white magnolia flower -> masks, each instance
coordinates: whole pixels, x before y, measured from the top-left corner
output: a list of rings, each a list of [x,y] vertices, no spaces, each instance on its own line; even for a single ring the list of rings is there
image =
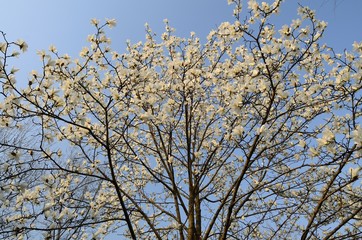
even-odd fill
[[[349,172],[351,176],[351,178],[355,178],[358,177],[359,173],[361,170],[361,168],[360,167],[352,168],[352,166],[349,170]]]
[[[302,139],[303,140],[300,140],[298,145],[302,148],[304,148],[306,146],[306,142]]]
[[[92,19],[91,20],[91,24],[95,25],[96,27],[99,23],[99,20],[94,18]]]
[[[106,24],[111,28],[112,28],[116,26],[116,20],[114,19],[106,19]]]
[[[49,51],[53,52],[53,53],[57,52],[57,50],[55,46],[54,45],[50,45],[49,47]]]
[[[239,125],[240,126],[237,126],[233,129],[232,134],[234,136],[242,136],[243,132],[244,132],[244,128],[243,127]]]
[[[319,22],[319,26],[323,29],[325,29],[327,27],[328,23],[324,21],[320,21],[322,22]]]
[[[321,146],[327,145],[333,142],[335,138],[335,136],[333,132],[328,128],[326,128],[323,132],[322,138],[317,139],[318,145]]]
[[[352,138],[357,146],[360,147],[358,146],[362,146],[362,130],[361,126],[357,126],[357,128],[353,131],[352,132]]]
[[[280,31],[279,30],[280,34],[281,34],[285,36],[290,36],[291,34],[291,30],[289,26],[288,25],[284,25]]]
[[[28,47],[28,45],[24,40],[20,39],[16,41],[16,43],[19,47],[22,52],[23,52],[27,51]]]
[[[86,57],[87,56],[89,52],[89,48],[85,47],[84,46],[79,54],[81,57]]]
[[[17,151],[11,151],[8,156],[9,156],[10,159],[15,159],[13,160],[19,161],[21,156],[21,153]]]
[[[261,125],[258,131],[258,135],[259,133],[260,135],[264,133],[266,131],[266,127],[264,123],[263,125]]]
[[[257,68],[253,69],[251,73],[251,77],[255,77],[259,75],[259,70],[260,69]]]
[[[353,49],[358,52],[362,52],[362,42],[357,42],[355,41],[352,46],[353,46]]]
[[[2,42],[1,44],[0,42],[0,51],[4,53],[7,47],[7,43]]]
[[[257,10],[259,6],[258,3],[254,0],[250,0],[249,2],[248,0],[248,8],[254,11],[258,11]]]

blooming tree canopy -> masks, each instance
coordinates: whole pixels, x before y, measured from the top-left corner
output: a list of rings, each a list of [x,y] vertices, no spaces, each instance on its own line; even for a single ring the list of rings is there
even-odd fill
[[[306,7],[298,8],[298,18],[278,29],[270,18],[279,12],[281,1],[277,0],[271,4],[249,0],[244,6],[240,1],[230,0],[234,6],[235,23],[223,22],[203,40],[192,33],[188,39],[175,36],[172,28],[165,19],[165,32],[159,37],[146,25],[146,40],[135,44],[127,43],[127,53],[113,51],[105,28],[115,26],[115,20],[91,20],[96,32],[88,37],[89,46],[82,49],[78,58],[62,55],[53,45],[48,52],[40,51],[41,71],[31,71],[25,85],[16,76],[16,69],[8,62],[28,48],[24,40],[10,41],[3,31],[0,46],[1,115],[0,119],[2,155],[0,162],[0,239],[83,239],[103,239],[110,235],[133,239],[355,239],[362,238],[362,191],[361,186],[362,126],[362,43],[354,43],[352,52],[338,54],[320,41],[326,26],[325,22],[317,20],[313,11]],[[31,144],[20,140],[7,132],[21,133],[21,139],[32,138]]]

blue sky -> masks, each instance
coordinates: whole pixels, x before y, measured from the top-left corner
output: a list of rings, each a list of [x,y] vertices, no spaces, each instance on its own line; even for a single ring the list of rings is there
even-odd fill
[[[35,68],[39,68],[40,64],[39,59],[35,54],[37,50],[46,49],[53,43],[61,53],[67,53],[74,57],[78,57],[78,53],[83,46],[87,45],[86,38],[88,34],[92,34],[94,30],[89,22],[91,18],[97,18],[103,20],[107,18],[116,18],[118,23],[117,27],[108,32],[112,39],[114,48],[120,51],[124,51],[124,43],[128,38],[133,42],[144,40],[144,25],[147,21],[155,32],[161,34],[164,28],[163,19],[169,19],[170,25],[176,29],[176,35],[187,36],[193,30],[201,39],[205,37],[209,31],[224,21],[233,21],[231,7],[227,5],[226,0],[184,0],[180,1],[172,0],[112,0],[98,1],[90,0],[86,1],[74,0],[51,1],[47,0],[14,0],[8,1],[0,0],[0,5],[2,9],[0,16],[0,30],[6,32],[9,40],[24,39],[29,45],[29,50],[16,62],[16,66],[22,70],[22,74],[26,73]],[[309,6],[317,11],[317,16],[329,23],[324,42],[340,51],[346,48],[350,49],[354,40],[362,41],[362,16],[359,12],[362,8],[362,1],[356,0],[285,0],[281,13],[277,20],[278,24],[285,23],[296,17],[297,3]]]

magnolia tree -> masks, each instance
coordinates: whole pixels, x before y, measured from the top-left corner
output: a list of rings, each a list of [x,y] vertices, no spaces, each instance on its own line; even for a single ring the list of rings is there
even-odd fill
[[[104,24],[92,19],[96,32],[88,38],[90,45],[82,49],[78,58],[62,55],[52,46],[49,53],[39,52],[43,69],[30,72],[27,84],[16,84],[16,70],[8,62],[18,54],[15,49],[26,50],[27,46],[23,41],[12,42],[2,33],[0,72],[2,101],[1,106],[1,125],[4,130],[19,129],[30,123],[32,128],[24,133],[34,143],[25,145],[18,141],[1,138],[4,151],[1,159],[0,188],[0,235],[2,239],[100,239],[117,236],[121,239],[356,239],[362,238],[362,193],[360,175],[362,148],[362,44],[354,43],[352,52],[338,54],[320,42],[326,23],[316,19],[314,12],[306,7],[298,8],[299,18],[278,29],[270,20],[279,10],[281,0],[270,4],[250,0],[243,11],[240,1],[231,1],[235,6],[235,23],[225,22],[209,33],[206,40],[201,40],[192,33],[188,39],[176,37],[166,20],[166,31],[159,38],[146,26],[146,41],[135,44],[127,43],[127,53],[118,53],[112,50],[104,29],[115,25],[115,20],[107,20]]]

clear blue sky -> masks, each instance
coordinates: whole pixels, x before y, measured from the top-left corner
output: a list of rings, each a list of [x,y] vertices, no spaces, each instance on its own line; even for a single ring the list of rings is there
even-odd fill
[[[226,4],[226,0],[106,0],[102,1],[86,0],[64,0],[60,1],[38,0],[0,0],[1,11],[0,16],[0,30],[6,32],[9,40],[23,39],[29,43],[29,51],[22,56],[16,64],[18,68],[23,69],[22,74],[28,72],[33,68],[39,68],[40,64],[35,54],[36,50],[46,49],[53,43],[61,53],[67,53],[76,58],[81,48],[86,45],[86,37],[94,31],[89,23],[91,18],[97,18],[103,20],[107,18],[116,18],[118,23],[117,27],[109,32],[115,49],[124,51],[124,42],[128,39],[134,42],[144,39],[144,23],[148,22],[155,32],[161,34],[164,28],[163,19],[167,18],[172,26],[176,28],[176,35],[187,36],[190,31],[195,31],[200,38],[204,38],[209,31],[223,21],[232,21],[232,8]],[[350,48],[354,40],[362,41],[362,16],[360,12],[362,8],[362,0],[285,0],[278,20],[278,24],[287,22],[296,16],[297,2],[309,6],[316,10],[318,18],[325,20],[329,23],[324,40],[327,44],[341,51],[345,48]]]

